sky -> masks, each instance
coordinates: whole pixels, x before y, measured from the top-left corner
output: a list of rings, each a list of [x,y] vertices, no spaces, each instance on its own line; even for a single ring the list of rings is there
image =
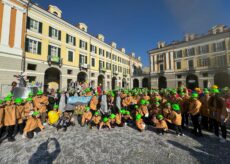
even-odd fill
[[[183,40],[184,34],[188,33],[205,34],[212,27],[217,24],[223,24],[230,27],[230,1],[228,0],[31,0],[47,10],[49,4],[55,5],[62,10],[62,15],[63,19],[72,24],[75,25],[80,22],[85,23],[88,27],[88,32],[91,34],[96,35],[100,33],[105,36],[105,42],[110,43],[113,41],[117,43],[117,47],[120,48],[124,47],[129,55],[133,51],[137,58],[139,55],[144,66],[150,66],[149,56],[147,51],[156,47],[158,41],[164,41],[169,44],[174,40]]]

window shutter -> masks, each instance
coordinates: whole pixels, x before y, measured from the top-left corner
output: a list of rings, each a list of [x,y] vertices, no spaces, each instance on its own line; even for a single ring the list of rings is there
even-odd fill
[[[27,17],[27,26],[26,24],[27,29],[30,29],[30,22],[31,18],[29,17]]]
[[[87,56],[85,56],[85,64],[87,64]]]
[[[87,42],[85,42],[85,50],[87,50]]]
[[[76,46],[76,38],[74,36],[74,46]]]
[[[43,26],[42,22],[39,22],[39,33],[41,33],[42,35]]]
[[[41,42],[38,42],[38,50],[37,54],[41,55]]]
[[[92,45],[90,45],[90,52],[92,52]]]
[[[51,45],[48,45],[48,56],[51,56]]]
[[[58,48],[58,56],[60,59],[61,54],[60,56],[61,51],[61,48]]]
[[[49,26],[49,37],[52,37],[52,28],[53,27]]]
[[[97,53],[97,47],[95,45],[95,53]]]
[[[26,38],[25,45],[25,51],[28,52],[30,51],[28,49],[29,45],[29,40],[30,39]]]
[[[59,30],[58,40],[61,40],[61,31]]]
[[[80,40],[80,42],[79,47],[82,48],[82,40]]]
[[[68,41],[69,36],[70,35],[66,34],[66,43],[69,43],[69,39]]]

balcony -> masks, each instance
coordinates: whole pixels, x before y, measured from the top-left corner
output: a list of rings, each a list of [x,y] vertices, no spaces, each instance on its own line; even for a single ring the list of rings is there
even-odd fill
[[[126,77],[129,76],[125,73],[124,75],[123,73],[123,77]]]
[[[118,71],[116,70],[117,71],[113,71],[114,76],[115,75],[118,75]]]
[[[89,67],[89,65],[85,63],[80,63],[80,70],[84,70],[87,71]]]
[[[48,56],[48,60],[47,58],[48,62],[49,65],[55,64],[59,65],[61,68],[63,61],[63,59],[57,56]]]
[[[101,73],[105,73],[106,72],[106,68],[104,67],[105,68],[101,67],[103,68],[99,68],[99,72]]]

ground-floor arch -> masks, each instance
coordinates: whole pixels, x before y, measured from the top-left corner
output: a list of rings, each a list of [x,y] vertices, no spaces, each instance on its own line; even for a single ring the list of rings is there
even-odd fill
[[[230,75],[226,72],[217,72],[214,76],[214,84],[218,86],[219,88],[230,87]]]
[[[79,83],[83,83],[87,81],[87,73],[85,72],[79,72],[77,76],[77,80]]]
[[[118,78],[114,77],[112,79],[112,90],[114,90],[117,86],[117,79]]]
[[[60,89],[60,85],[61,79],[60,80],[61,76],[61,73],[59,69],[53,67],[49,68],[45,71],[44,82],[44,90],[46,93],[47,89],[53,89],[55,90]]]
[[[149,79],[147,78],[143,78],[142,81],[142,87],[145,88],[149,88]]]
[[[127,83],[125,78],[123,78],[122,81],[122,88],[126,88],[127,87]]]
[[[159,89],[166,88],[167,88],[167,78],[163,76],[160,76],[158,79],[158,87]]]
[[[98,78],[98,84],[97,82],[98,86],[100,85],[102,89],[105,89],[105,79],[104,75],[99,75]]]
[[[186,79],[186,87],[189,89],[193,90],[199,86],[198,77],[196,75],[192,74],[191,74],[187,76]]]
[[[133,88],[139,88],[139,80],[138,79],[134,79],[133,82]]]

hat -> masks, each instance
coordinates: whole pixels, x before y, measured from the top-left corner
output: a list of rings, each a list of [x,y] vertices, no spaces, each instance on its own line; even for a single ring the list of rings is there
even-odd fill
[[[97,116],[98,114],[99,116],[99,112],[97,111],[93,114]]]
[[[160,103],[159,102],[155,102],[155,105],[160,105]]]
[[[121,109],[121,114],[125,114],[126,109],[125,111],[125,109]]]
[[[180,106],[178,104],[174,104],[173,103],[172,108],[174,111],[179,111],[180,110]]]
[[[204,93],[205,94],[209,94],[209,91],[208,90],[204,90],[203,94]]]
[[[89,105],[88,107],[87,105],[85,108],[86,111],[89,111],[90,109]]]
[[[39,111],[34,111],[32,115],[35,116],[39,115],[40,114]]]
[[[59,106],[56,104],[52,107],[55,109],[58,109]]]
[[[145,104],[148,105],[150,104],[150,102],[146,100]]]
[[[136,121],[140,120],[142,116],[140,115],[142,114],[137,114],[136,117]]]
[[[213,93],[219,93],[219,89],[217,88],[213,89],[210,91]]]
[[[22,103],[22,99],[20,98],[16,98],[14,102],[17,104],[21,104]]]
[[[164,118],[162,114],[158,114],[157,117],[158,120],[162,120]]]
[[[180,96],[184,96],[186,94],[184,92],[180,92],[179,94]]]
[[[27,98],[26,101],[33,101],[33,99],[31,98]]]
[[[4,101],[12,101],[11,97],[6,97],[5,96]]]
[[[3,100],[0,99],[0,104],[3,104]]]
[[[37,95],[42,95],[43,93],[43,92],[39,90],[37,93]]]
[[[31,92],[30,91],[29,96],[34,96],[33,92]]]
[[[113,119],[117,116],[116,115],[112,113],[109,118],[112,119]]]
[[[193,94],[192,92],[191,98],[198,98],[199,95],[198,94],[194,92]]]
[[[146,100],[142,99],[141,99],[140,103],[141,105],[145,105]]]
[[[130,112],[129,111],[125,111],[125,115],[130,115]]]
[[[135,105],[134,108],[137,109],[140,107],[137,105]]]
[[[107,117],[104,117],[103,120],[104,124],[105,123],[109,120]]]
[[[90,88],[86,88],[85,91],[86,92],[90,92]]]

